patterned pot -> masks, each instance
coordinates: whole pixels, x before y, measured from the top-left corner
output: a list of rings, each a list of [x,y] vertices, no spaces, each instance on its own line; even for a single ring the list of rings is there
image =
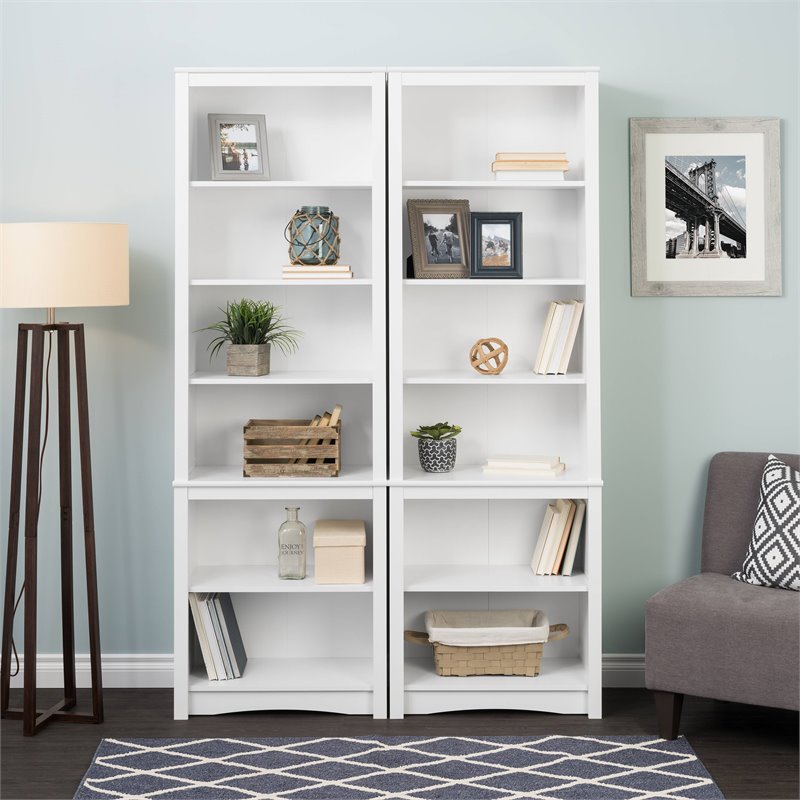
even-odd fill
[[[440,473],[449,472],[454,469],[456,459],[457,443],[455,438],[447,439],[418,439],[418,449],[420,464],[424,471],[432,473]]]

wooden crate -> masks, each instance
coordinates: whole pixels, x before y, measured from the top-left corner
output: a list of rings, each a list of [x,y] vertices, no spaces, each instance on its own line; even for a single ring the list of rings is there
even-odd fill
[[[333,426],[311,426],[311,420],[250,420],[244,427],[244,477],[338,477],[340,470],[340,421]]]

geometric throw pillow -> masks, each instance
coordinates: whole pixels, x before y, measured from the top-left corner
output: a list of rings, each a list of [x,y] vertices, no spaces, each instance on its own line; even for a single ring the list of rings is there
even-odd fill
[[[760,498],[750,544],[741,570],[731,575],[735,579],[755,585],[789,589],[800,591],[800,473],[770,454],[762,475]]]

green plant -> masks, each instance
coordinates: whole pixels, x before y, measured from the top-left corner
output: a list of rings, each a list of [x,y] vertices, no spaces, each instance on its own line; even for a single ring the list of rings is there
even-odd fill
[[[303,333],[288,326],[279,312],[281,308],[268,301],[253,300],[245,298],[237,301],[227,301],[225,309],[218,308],[225,315],[224,319],[200,330],[211,330],[220,333],[208,345],[212,359],[226,342],[235,345],[249,345],[274,344],[286,355],[296,351],[298,344],[297,340]]]
[[[429,439],[440,440],[453,438],[461,432],[461,427],[457,425],[451,425],[447,422],[441,422],[428,426],[419,426],[416,431],[411,431],[410,434],[414,437],[422,439]]]

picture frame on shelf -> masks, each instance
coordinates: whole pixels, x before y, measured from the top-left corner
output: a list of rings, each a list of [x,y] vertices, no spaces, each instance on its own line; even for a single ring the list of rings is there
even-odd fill
[[[465,200],[408,199],[407,208],[413,263],[413,275],[415,279],[456,279],[469,277],[470,261],[469,251],[470,219],[469,201]]]
[[[265,114],[208,114],[211,173],[212,180],[270,180]]]
[[[471,217],[471,250],[472,254],[470,274],[471,278],[522,278],[522,212],[472,212]]]
[[[630,118],[631,197],[631,296],[781,296],[780,120],[776,118]]]

